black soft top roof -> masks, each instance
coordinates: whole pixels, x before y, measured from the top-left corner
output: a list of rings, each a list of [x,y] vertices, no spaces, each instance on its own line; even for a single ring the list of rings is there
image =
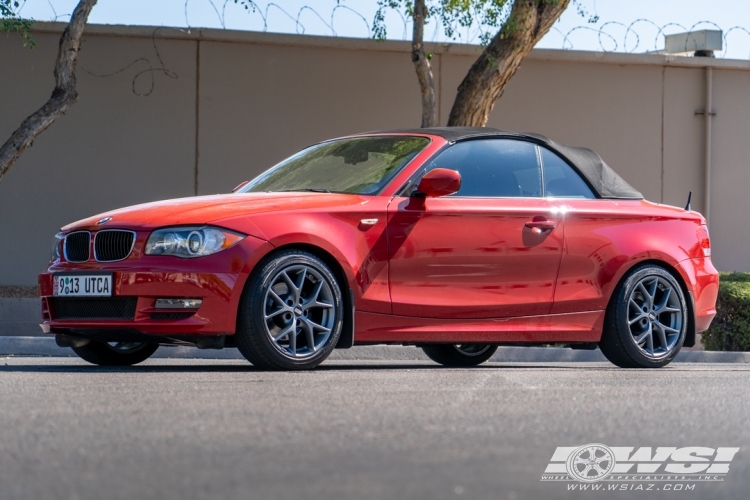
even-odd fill
[[[599,155],[590,149],[563,145],[539,134],[510,132],[492,128],[482,127],[437,127],[433,128],[402,129],[372,132],[377,134],[394,133],[427,134],[439,136],[451,142],[483,137],[515,137],[531,139],[544,145],[560,154],[586,178],[588,182],[601,198],[612,199],[644,199],[643,195],[630,185],[605,163]]]

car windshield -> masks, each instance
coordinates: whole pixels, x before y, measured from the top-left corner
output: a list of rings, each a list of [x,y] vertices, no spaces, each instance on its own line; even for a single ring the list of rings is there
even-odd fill
[[[239,190],[240,193],[255,192],[308,191],[371,195],[380,192],[386,185],[405,165],[428,145],[430,141],[427,137],[404,136],[369,136],[331,141],[312,146],[283,161],[261,175]]]

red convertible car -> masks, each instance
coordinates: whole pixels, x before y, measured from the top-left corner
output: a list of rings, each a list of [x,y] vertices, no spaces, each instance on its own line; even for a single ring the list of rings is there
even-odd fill
[[[68,225],[56,237],[50,267],[39,277],[43,330],[89,362],[101,365],[131,365],[147,359],[161,345],[189,345],[205,348],[236,347],[254,365],[263,369],[303,369],[317,367],[336,348],[373,344],[417,345],[433,360],[447,366],[475,366],[490,358],[499,345],[565,344],[573,348],[600,349],[609,360],[620,367],[660,367],[669,363],[683,346],[693,346],[697,333],[706,330],[714,316],[719,277],[710,259],[710,243],[705,219],[695,211],[648,202],[590,150],[564,146],[539,135],[512,133],[486,128],[436,128],[366,133],[323,142],[306,148],[228,194],[162,201],[111,211]]]

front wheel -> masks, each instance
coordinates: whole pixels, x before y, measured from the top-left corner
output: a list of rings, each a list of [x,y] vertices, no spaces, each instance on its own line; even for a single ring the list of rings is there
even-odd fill
[[[83,346],[77,347],[72,347],[73,351],[81,358],[90,363],[102,366],[129,366],[137,364],[144,361],[154,354],[160,345],[137,342],[103,342],[93,341]]]
[[[251,278],[241,300],[236,337],[237,346],[240,352],[255,366],[262,369],[279,369],[294,370],[314,368],[324,361],[336,346],[342,330],[344,311],[341,289],[334,275],[324,262],[312,254],[297,249],[279,253],[267,261]]]
[[[633,270],[623,281],[615,292],[606,313],[604,331],[599,345],[602,352],[613,364],[626,368],[657,368],[665,366],[672,361],[682,347],[686,335],[688,322],[688,310],[683,290],[673,275],[660,267],[649,265],[644,265]]]
[[[476,366],[490,359],[497,349],[498,346],[482,344],[435,344],[422,346],[422,349],[429,358],[436,362],[445,366],[458,367],[471,367]]]

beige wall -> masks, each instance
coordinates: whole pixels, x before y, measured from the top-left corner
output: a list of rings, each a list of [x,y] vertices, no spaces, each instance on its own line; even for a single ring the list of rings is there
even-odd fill
[[[153,28],[89,26],[78,71],[79,102],[35,142],[0,184],[0,285],[33,284],[46,263],[52,237],[61,225],[88,215],[129,204],[172,197],[224,192],[306,145],[322,139],[360,131],[418,125],[420,114],[419,97],[407,43],[207,30],[157,30],[154,40],[166,67],[176,79],[154,70],[154,90],[147,98],[135,95],[131,88],[134,76],[149,65],[144,60],[108,78],[89,74],[110,74],[143,57],[156,69],[160,66],[152,44]],[[490,127],[541,132],[561,142],[591,147],[650,200],[683,206],[689,189],[694,192],[693,207],[703,208],[703,118],[694,114],[704,106],[705,64],[714,66],[713,200],[711,226],[716,266],[723,270],[750,270],[750,240],[744,214],[750,211],[750,178],[747,171],[750,143],[750,62],[671,57],[539,50],[529,54],[490,116]],[[60,24],[38,24],[37,49],[24,49],[16,36],[0,37],[0,140],[6,139],[18,124],[47,98],[53,85],[52,73]],[[433,64],[439,94],[441,122],[446,123],[456,88],[479,51],[475,46],[435,46]],[[148,90],[151,73],[144,73],[137,82],[137,91]]]

